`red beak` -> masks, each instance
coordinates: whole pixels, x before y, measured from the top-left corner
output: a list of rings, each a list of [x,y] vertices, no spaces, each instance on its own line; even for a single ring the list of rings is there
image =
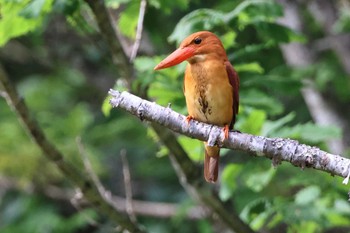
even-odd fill
[[[179,48],[172,53],[158,64],[154,69],[154,70],[158,70],[170,67],[178,64],[186,60],[194,55],[195,49],[190,47],[182,47],[184,48]]]

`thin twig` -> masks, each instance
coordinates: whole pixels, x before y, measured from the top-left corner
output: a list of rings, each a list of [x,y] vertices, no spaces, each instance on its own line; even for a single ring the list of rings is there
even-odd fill
[[[79,188],[74,190],[51,185],[47,185],[44,187],[37,187],[34,183],[26,186],[25,187],[16,179],[4,176],[0,176],[0,196],[5,193],[11,190],[18,190],[28,194],[32,194],[34,190],[42,195],[44,195],[49,198],[61,202],[69,202],[79,210],[90,206],[87,200],[82,197],[84,197]],[[135,214],[143,216],[166,219],[167,218],[172,218],[177,216],[181,216],[184,218],[192,220],[200,220],[207,217],[209,213],[207,207],[197,205],[188,207],[187,210],[175,203],[146,201],[133,199],[133,209]],[[124,197],[116,196],[112,196],[113,201],[120,211],[127,214],[126,207],[126,200]]]
[[[102,195],[106,196],[107,191],[106,190],[102,184],[98,177],[94,171],[91,164],[90,160],[89,160],[84,147],[82,143],[81,138],[79,135],[77,138],[76,136],[76,143],[78,147],[79,153],[82,159],[84,166],[85,170],[92,180],[100,193]]]
[[[7,95],[5,91],[0,91],[0,96],[6,99]]]
[[[80,203],[81,203],[84,198],[84,196],[80,189],[76,189],[76,192],[74,196],[70,199],[70,203],[74,206],[74,208],[80,212],[82,212],[83,208]],[[86,214],[83,214],[83,216],[88,222],[91,226],[94,226],[97,227],[102,225],[96,221],[91,217]]]
[[[132,221],[137,222],[137,220],[134,212],[133,205],[132,189],[131,184],[131,179],[129,165],[126,155],[126,150],[124,149],[123,148],[120,152],[121,160],[122,162],[124,182],[126,199],[126,211]]]
[[[145,12],[147,4],[147,1],[145,0],[141,0],[140,5],[139,15],[136,32],[135,40],[131,53],[130,58],[130,62],[132,62],[136,57],[141,41],[143,28],[143,24]]]

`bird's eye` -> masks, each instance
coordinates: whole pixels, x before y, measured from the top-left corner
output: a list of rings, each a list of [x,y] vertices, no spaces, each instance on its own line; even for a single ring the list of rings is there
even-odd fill
[[[195,38],[194,41],[195,44],[200,44],[202,41],[202,39],[200,38]]]

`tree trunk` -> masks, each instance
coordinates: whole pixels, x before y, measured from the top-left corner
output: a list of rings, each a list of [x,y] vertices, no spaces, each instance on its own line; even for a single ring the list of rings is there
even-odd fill
[[[343,130],[349,128],[346,120],[336,110],[333,104],[329,102],[327,98],[317,89],[311,77],[304,77],[303,87],[301,93],[307,105],[311,115],[316,123],[323,126],[335,126]],[[291,44],[282,45],[281,48],[282,52],[287,64],[292,67],[301,68],[306,67],[316,62],[312,48],[306,44],[296,43],[289,43]],[[284,6],[284,17],[279,20],[280,23],[296,31],[300,32],[304,32],[304,25],[300,13],[300,6],[297,1],[287,0],[278,0]],[[327,142],[329,149],[332,153],[340,154],[348,147],[345,141],[347,140],[345,139],[334,139]]]

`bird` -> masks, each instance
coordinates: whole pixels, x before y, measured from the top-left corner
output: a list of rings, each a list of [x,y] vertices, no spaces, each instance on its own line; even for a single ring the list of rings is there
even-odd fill
[[[158,70],[174,66],[184,61],[187,61],[184,78],[184,88],[183,88],[188,114],[186,120],[189,124],[192,119],[202,122],[219,126],[224,127],[224,139],[228,139],[229,135],[229,130],[233,129],[239,109],[239,76],[228,59],[223,45],[220,39],[214,33],[207,31],[199,31],[190,35],[182,41],[178,48],[153,68]],[[207,182],[211,183],[215,183],[218,178],[220,150],[219,146],[209,146],[207,142],[204,142],[205,153],[204,164],[204,177]]]

